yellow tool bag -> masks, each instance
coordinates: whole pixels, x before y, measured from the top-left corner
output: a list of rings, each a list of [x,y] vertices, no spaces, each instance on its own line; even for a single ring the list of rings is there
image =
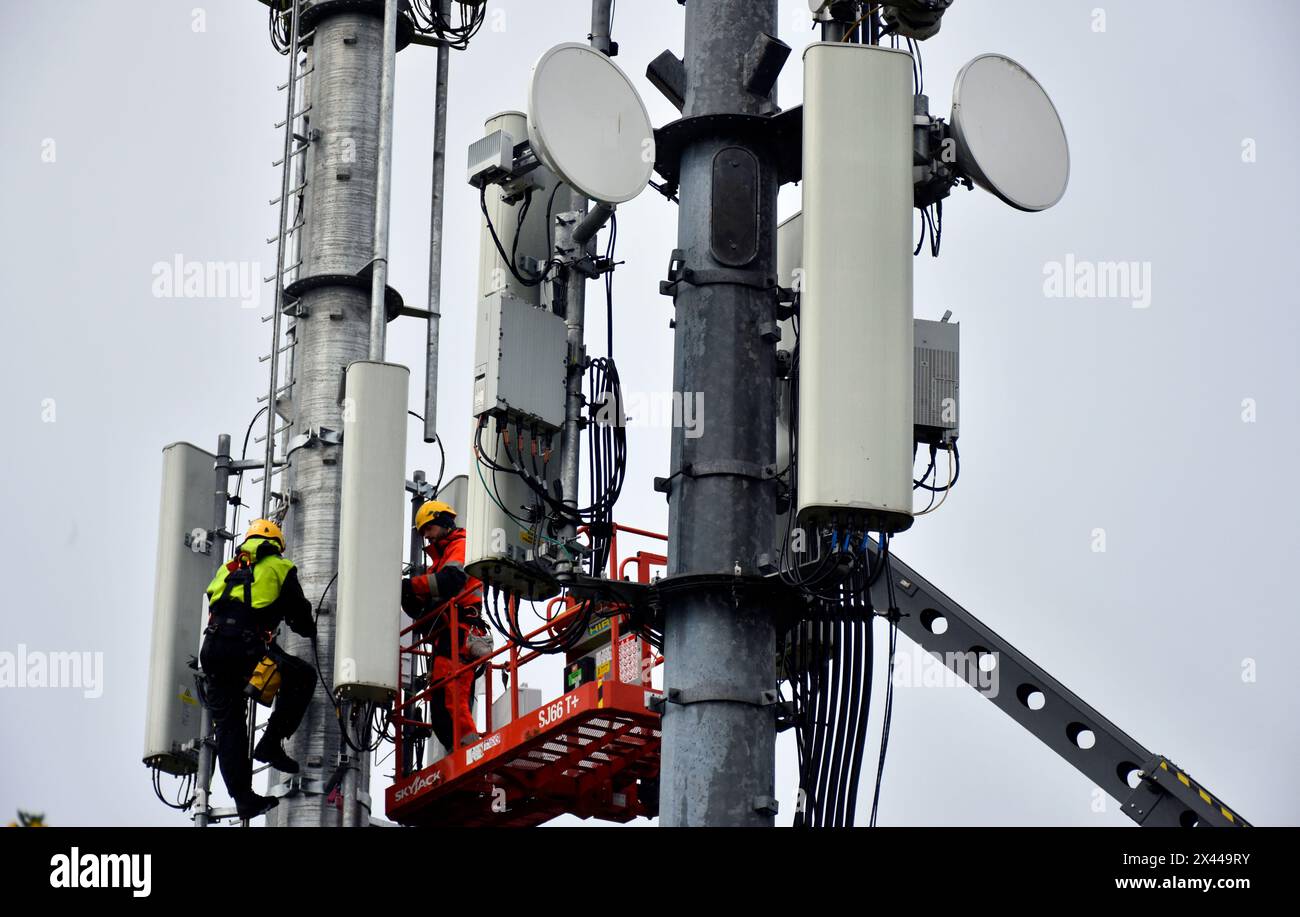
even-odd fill
[[[271,656],[267,654],[257,665],[245,689],[245,693],[256,700],[262,706],[270,707],[281,685],[281,677],[277,663]]]

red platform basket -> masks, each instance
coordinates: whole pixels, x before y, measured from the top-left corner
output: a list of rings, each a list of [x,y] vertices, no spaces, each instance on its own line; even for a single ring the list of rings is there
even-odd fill
[[[403,742],[397,742],[397,779],[385,793],[386,815],[401,825],[530,827],[564,814],[621,822],[657,814],[661,738],[659,714],[651,705],[661,694],[649,686],[649,670],[663,662],[643,646],[641,654],[624,660],[619,631],[621,616],[613,615],[610,624],[611,665],[605,677],[580,686],[530,712],[519,714],[519,668],[541,655],[510,645],[499,648],[487,662],[489,673],[500,672],[512,691],[511,722],[495,729],[488,704],[487,735],[404,777]],[[633,564],[639,581],[649,582],[651,568],[665,566],[666,556],[642,551],[620,563],[612,550],[610,567],[622,578]],[[476,661],[407,698],[394,717],[396,728],[428,725],[401,712],[460,673],[484,662]],[[575,605],[556,599],[565,608],[529,637],[555,627],[578,610]],[[618,526],[619,532],[663,540],[664,536]],[[403,646],[402,655],[429,655],[417,646]]]

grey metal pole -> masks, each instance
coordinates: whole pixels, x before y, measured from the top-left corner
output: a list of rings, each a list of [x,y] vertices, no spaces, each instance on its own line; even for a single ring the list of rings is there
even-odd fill
[[[775,687],[775,635],[772,620],[744,584],[773,547],[775,485],[768,473],[775,461],[775,347],[763,337],[762,324],[775,321],[776,293],[761,280],[774,274],[778,178],[773,156],[743,131],[720,124],[703,128],[684,148],[680,168],[679,244],[689,269],[716,282],[677,285],[674,385],[683,398],[701,396],[700,423],[689,439],[680,426],[673,430],[670,469],[669,578],[697,576],[665,595],[665,686],[672,701],[664,707],[660,819],[665,826],[771,826],[774,817],[775,725],[770,693]],[[777,34],[777,0],[688,0],[685,17],[686,118],[723,114],[760,115],[769,98],[746,91],[745,60],[760,33]]]
[[[611,39],[612,0],[593,0],[592,5],[590,42],[592,47],[608,56],[613,56],[614,45]]]
[[[564,503],[576,509],[579,505],[578,492],[580,475],[581,419],[584,403],[583,389],[585,350],[585,284],[588,276],[576,267],[565,267],[560,273],[556,283],[557,292],[563,295],[565,306],[566,340],[566,411],[562,439],[561,480]],[[570,188],[568,211],[557,216],[554,228],[556,249],[566,259],[580,259],[588,248],[587,242],[575,240],[574,234],[585,218],[588,207],[587,198]],[[611,0],[592,0],[590,40],[592,47],[608,55],[611,49]],[[568,524],[561,529],[561,538],[566,542],[576,536],[576,525]],[[558,565],[561,572],[571,571],[574,565],[564,560]]]
[[[368,818],[362,818],[363,805],[358,792],[369,785],[369,753],[367,749],[371,739],[369,723],[365,723],[357,740],[358,744],[362,751],[358,752],[349,749],[349,763],[343,779],[343,806],[341,820],[341,827],[369,827]],[[346,704],[343,708],[343,716],[348,716],[348,708]]]
[[[566,399],[565,420],[562,437],[561,481],[564,503],[576,509],[579,505],[578,497],[582,424],[581,419],[585,400],[583,390],[585,350],[584,342],[585,324],[585,275],[576,267],[566,267],[561,272],[556,284],[557,292],[563,296],[565,308],[566,342]],[[569,209],[557,216],[554,230],[556,251],[565,259],[580,259],[586,248],[574,241],[573,236],[588,202],[578,192],[570,190]],[[576,525],[569,523],[562,527],[561,538],[566,542],[576,536]],[[559,564],[560,573],[573,571],[573,564],[565,560]]]
[[[229,434],[221,434],[218,438],[215,468],[215,479],[212,532],[213,536],[213,548],[219,562],[224,559],[225,544],[233,537],[226,529],[231,458],[230,452],[231,438]],[[206,705],[202,705],[200,713],[200,740],[196,780],[195,827],[208,827],[210,819],[210,787],[213,774],[213,751],[210,739],[213,727],[212,716]]]
[[[302,261],[296,310],[291,465],[285,485],[291,494],[284,528],[289,555],[296,564],[305,595],[319,611],[317,646],[325,680],[332,683],[340,515],[341,465],[337,434],[343,424],[339,395],[342,368],[369,355],[371,289],[359,289],[353,277],[374,258],[375,201],[378,194],[378,134],[385,27],[377,1],[366,5],[332,4],[318,15],[308,53],[310,109],[302,135],[312,137],[306,159],[302,237]],[[314,695],[300,728],[285,743],[285,751],[301,764],[297,790],[287,794],[266,818],[276,827],[337,826],[343,819],[322,791],[347,749],[342,743],[333,700],[320,691]],[[312,642],[289,632],[280,634],[284,650],[306,661],[313,658]]]
[[[200,735],[201,739],[199,748],[198,769],[196,777],[196,791],[194,825],[201,828],[210,826],[210,789],[213,772],[213,756],[211,742],[213,723],[212,715],[205,705],[201,705],[200,718]]]
[[[291,162],[294,140],[293,125],[297,92],[297,65],[299,34],[300,0],[293,0],[291,17],[288,85],[286,89],[286,117],[277,247],[277,258],[272,326],[272,342],[270,354],[270,376],[263,474],[263,487],[261,503],[261,517],[269,516],[273,481],[275,436],[277,420],[277,400],[280,336],[284,298],[284,281],[286,237],[285,216],[287,212],[292,172]]]
[[[409,542],[409,561],[412,568],[411,575],[418,575],[423,572],[423,540],[419,532],[414,526],[419,508],[425,500],[420,492],[427,481],[426,473],[422,470],[416,470],[413,474],[413,478],[416,488],[411,497],[411,528]]]
[[[447,110],[450,49],[445,42],[439,44],[437,50],[432,185],[430,252],[428,296],[429,317],[427,330],[424,441],[429,444],[435,440],[437,433],[437,408],[443,236],[445,192]],[[445,19],[449,15],[451,0],[440,0],[440,10]]]
[[[821,28],[821,40],[828,42],[839,42],[843,40],[851,24],[837,20],[832,19],[822,23]]]
[[[377,361],[384,360],[387,319],[385,300],[387,287],[394,115],[395,67],[397,50],[398,0],[385,0],[380,91],[374,232],[373,237],[372,283],[370,309],[370,330],[369,359]]]
[[[370,311],[369,360],[382,361],[385,356],[387,317],[385,300],[387,289],[394,117],[395,73],[399,9],[397,0],[385,0],[384,8],[376,176],[375,210]],[[342,827],[358,827],[367,825],[361,817],[362,804],[357,792],[368,783],[369,754],[364,750],[369,739],[369,726],[367,722],[360,738],[361,753],[351,752],[343,781]]]

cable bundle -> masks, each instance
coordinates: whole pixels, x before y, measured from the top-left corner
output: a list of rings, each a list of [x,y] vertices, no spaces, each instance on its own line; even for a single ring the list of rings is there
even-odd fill
[[[290,52],[291,30],[292,0],[278,0],[278,3],[269,4],[268,16],[269,20],[268,27],[272,46],[280,55],[286,55]]]
[[[476,430],[475,448],[481,479],[491,498],[522,530],[531,532],[534,538],[560,546],[572,556],[570,547],[550,536],[562,525],[587,526],[592,545],[588,560],[590,575],[598,577],[608,563],[613,512],[626,477],[627,445],[620,383],[616,365],[608,358],[588,360],[588,398],[591,416],[587,424],[590,501],[586,507],[567,504],[559,480],[552,480],[549,465],[552,433],[539,433],[535,427],[525,427],[522,420],[497,419],[496,427],[507,463],[501,465],[484,447],[482,436],[489,417],[482,417]],[[515,474],[528,486],[535,499],[531,514],[519,515],[503,503],[494,477],[498,472]],[[483,466],[493,473],[492,485],[483,475]],[[545,520],[551,520],[550,535],[543,531]]]
[[[869,590],[888,569],[890,536],[882,533],[874,544],[869,532],[850,527],[814,526],[806,534],[808,546],[796,546],[798,439],[798,298],[796,294],[795,341],[790,385],[789,465],[780,475],[791,505],[779,563],[781,580],[803,593],[810,603],[808,616],[782,637],[782,680],[790,683],[799,762],[799,800],[794,822],[796,827],[852,827],[856,816],[858,789],[863,768],[873,680],[874,610]],[[893,622],[894,604],[891,598],[890,668],[891,686],[886,688],[885,716],[872,817],[874,825],[892,710]]]
[[[472,4],[472,11],[467,11],[465,3],[457,3],[459,14],[459,25],[453,26],[448,19],[443,17],[438,0],[411,0],[411,16],[416,33],[423,35],[433,35],[454,50],[466,50],[470,41],[477,33],[482,26],[486,15],[486,3]]]
[[[181,776],[177,786],[175,802],[169,801],[164,794],[161,783],[162,771],[156,767],[152,767],[152,785],[156,796],[164,805],[176,810],[188,810],[196,798],[195,789],[197,774],[190,774]]]
[[[518,621],[519,606],[525,600],[506,591],[485,585],[483,609],[488,622],[509,641],[522,648],[544,654],[557,654],[566,651],[580,641],[587,632],[593,613],[592,600],[586,600],[579,606],[579,610],[567,621],[550,630],[550,636],[537,639],[528,639]],[[538,619],[545,623],[555,619],[538,614]],[[537,609],[529,602],[535,614]]]
[[[808,616],[783,636],[780,651],[782,681],[789,682],[793,703],[800,778],[795,827],[852,827],[855,819],[859,784],[863,767],[873,679],[874,619],[877,615],[870,597],[871,586],[883,575],[889,578],[889,535],[883,535],[876,546],[864,534],[859,545],[847,534],[843,546],[836,545],[826,556],[855,558],[847,573],[815,595]],[[889,584],[889,670],[871,822],[875,824],[893,708],[892,680],[897,633],[892,579]]]
[[[930,493],[930,499],[925,509],[914,514],[917,516],[924,515],[939,509],[957,482],[960,471],[960,459],[956,440],[946,447],[949,459],[949,480],[944,486],[937,486],[937,458],[938,446],[932,444],[929,448],[929,465],[920,479],[914,480],[913,490],[922,489]],[[935,494],[944,494],[936,506]],[[932,479],[936,484],[929,483]]]

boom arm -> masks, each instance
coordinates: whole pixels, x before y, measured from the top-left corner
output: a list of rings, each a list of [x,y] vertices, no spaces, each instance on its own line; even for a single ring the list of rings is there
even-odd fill
[[[994,654],[1000,691],[981,693],[1120,803],[1125,813],[1142,826],[1250,826],[1243,818],[1163,756],[1151,753],[898,558],[891,556],[896,598],[902,616],[897,625],[904,634],[978,689],[979,669],[973,664],[978,655]],[[871,590],[876,609],[888,608],[888,584],[882,577]],[[1076,740],[1089,731],[1095,739],[1093,746],[1084,749]]]

